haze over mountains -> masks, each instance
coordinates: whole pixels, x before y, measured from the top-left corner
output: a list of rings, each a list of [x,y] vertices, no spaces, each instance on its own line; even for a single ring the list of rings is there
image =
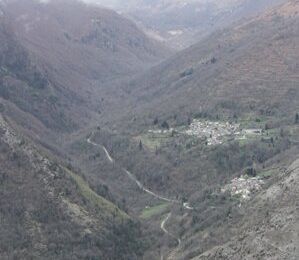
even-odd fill
[[[256,17],[248,19],[242,23],[220,31],[207,37],[199,43],[185,50],[128,83],[127,87],[121,86],[126,91],[133,92],[137,102],[144,107],[148,102],[153,109],[144,109],[153,114],[168,114],[169,118],[175,113],[179,116],[180,114],[197,113],[211,113],[217,115],[234,114],[238,116],[244,113],[253,112],[257,113],[280,114],[286,119],[290,114],[293,120],[292,111],[298,111],[298,91],[296,84],[298,80],[298,66],[297,62],[299,53],[298,40],[298,5],[289,2],[279,9],[275,8]]]
[[[0,217],[0,259],[165,259],[276,259],[295,260],[299,258],[298,166],[299,150],[299,0],[257,1],[253,0],[117,1],[95,1],[55,0],[48,1],[28,0],[0,1]]]
[[[205,0],[149,1],[114,1],[90,0],[89,2],[101,4],[108,7],[116,9],[128,16],[135,21],[152,36],[161,41],[165,41],[175,48],[181,49],[195,43],[208,34],[218,29],[222,28],[247,16],[254,15],[270,7],[283,2],[279,0],[270,1],[268,0],[257,1],[247,0],[236,1],[232,0]]]
[[[147,37],[131,22],[112,11],[93,7],[75,1],[55,1],[45,4],[34,1],[10,1],[5,4],[5,15],[4,20],[7,25],[4,29],[3,41],[8,41],[4,36],[10,34],[11,42],[10,55],[5,54],[6,50],[3,45],[3,51],[7,58],[4,63],[21,62],[20,69],[24,71],[23,63],[31,69],[31,78],[38,77],[39,82],[30,93],[21,94],[17,89],[17,81],[11,86],[2,86],[3,92],[18,92],[10,95],[12,100],[20,109],[35,115],[47,127],[59,129],[70,129],[79,125],[87,123],[84,119],[78,121],[74,114],[84,114],[85,109],[91,109],[98,114],[101,110],[101,101],[92,107],[93,103],[92,93],[95,91],[96,85],[135,73],[157,62],[171,53],[165,47]],[[8,66],[17,69],[15,64],[3,64],[4,80],[11,82],[10,77],[24,81],[17,72],[10,73]],[[47,106],[48,111],[42,111],[43,103]]]

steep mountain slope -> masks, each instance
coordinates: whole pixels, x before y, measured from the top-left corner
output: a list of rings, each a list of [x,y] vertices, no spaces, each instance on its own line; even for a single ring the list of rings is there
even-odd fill
[[[64,167],[66,155],[54,147],[59,141],[57,133],[70,132],[85,124],[88,124],[95,115],[91,106],[88,107],[86,98],[89,85],[85,85],[84,80],[90,80],[91,76],[77,71],[71,64],[59,64],[70,68],[65,70],[57,64],[58,70],[54,69],[56,60],[51,58],[50,53],[40,56],[41,48],[47,48],[32,36],[30,44],[26,45],[25,41],[9,13],[20,7],[18,3],[8,2],[12,5],[3,7],[0,20],[0,114],[0,159],[1,169],[0,173],[1,213],[1,239],[0,259],[26,259],[38,258],[47,259],[139,259],[144,251],[139,225],[110,201],[115,201],[112,195],[102,187],[101,183],[97,183],[97,191],[101,196],[92,189],[84,178],[77,174],[69,167]],[[81,91],[67,84],[78,78],[77,84],[83,83]],[[23,4],[35,4],[27,6],[31,11],[42,6],[34,2],[29,1]],[[60,51],[58,47],[52,46],[60,42],[53,41],[49,46],[49,51]],[[79,61],[74,59],[73,64]]]
[[[39,148],[32,145],[30,140],[26,139],[13,130],[10,122],[1,115],[0,120],[0,155],[1,169],[0,174],[1,234],[0,259],[37,259],[89,259],[93,258],[104,259],[138,259],[142,251],[142,245],[136,240],[140,234],[137,225],[130,219],[128,215],[111,203],[91,190],[83,178],[55,161],[50,160],[51,156]]]
[[[115,157],[119,157],[145,184],[165,192],[185,193],[196,196],[198,185],[202,190],[205,184],[211,185],[209,178],[222,182],[251,164],[252,158],[259,154],[258,159],[261,164],[270,157],[289,147],[291,143],[287,136],[283,136],[283,128],[289,124],[292,132],[295,115],[299,109],[298,68],[298,1],[287,1],[286,4],[214,34],[192,47],[178,54],[132,80],[124,81],[101,92],[107,99],[102,109],[101,134],[108,129],[109,135],[103,135],[102,140]],[[236,121],[243,127],[248,128],[247,120],[253,129],[257,124],[260,129],[275,128],[276,134],[271,138],[277,138],[277,145],[272,147],[261,136],[245,145],[240,141],[230,143],[226,146],[208,149],[197,140],[182,137],[183,128],[191,124],[193,118],[197,118],[225,123]],[[138,153],[138,141],[142,141],[147,150]],[[125,135],[125,139],[117,140],[121,134]],[[207,171],[210,176],[204,176]],[[167,126],[174,130],[168,130]]]
[[[170,119],[176,116],[177,122],[184,120],[189,116],[200,114],[212,117],[234,117],[243,116],[247,113],[254,113],[258,115],[275,115],[293,119],[295,112],[299,110],[298,103],[299,94],[298,83],[298,56],[299,52],[298,48],[299,26],[298,12],[299,6],[298,1],[289,1],[281,6],[231,28],[223,30],[210,36],[196,45],[176,55],[165,62],[127,84],[122,84],[123,89],[129,98],[134,98],[134,107],[133,112],[136,119],[143,110],[140,120],[144,120],[144,113],[151,117],[151,122],[155,117]]]
[[[162,205],[146,198],[144,193],[137,198],[134,188],[125,189],[127,204],[142,216],[147,209],[142,209],[142,204],[159,213],[147,221],[160,225],[159,220],[164,220],[168,212],[172,212],[171,217],[163,227],[171,231],[172,237],[168,238],[175,250],[163,251],[164,256],[170,251],[170,259],[239,259],[244,256],[248,259],[267,257],[271,259],[296,259],[297,255],[298,208],[296,204],[297,190],[293,185],[288,185],[287,192],[268,199],[265,194],[283,184],[288,178],[288,171],[275,171],[288,163],[290,158],[298,157],[298,125],[295,125],[295,116],[299,109],[298,48],[299,37],[298,24],[298,1],[287,1],[285,4],[214,34],[197,44],[133,79],[106,90],[106,103],[102,113],[108,124],[101,124],[94,139],[99,145],[104,145],[119,165],[131,171],[146,188],[150,187],[156,193],[190,203],[194,209],[186,212],[181,205],[172,206],[160,211],[156,209]],[[230,135],[227,141],[211,146],[204,140],[184,135],[184,131],[194,118],[218,128],[220,124],[240,123],[241,127],[257,129],[263,133],[247,140]],[[252,200],[244,202],[237,196],[222,192],[222,188],[235,178],[239,178],[249,167],[254,167],[264,184],[259,191],[252,195]],[[84,157],[91,157],[93,165],[101,165],[104,152],[97,154],[93,151],[85,149]],[[127,176],[110,175],[107,173],[100,176],[108,184],[112,182],[120,183],[128,181]],[[95,166],[90,170],[84,165],[93,178],[98,175]],[[120,186],[114,183],[110,186],[117,192],[122,192]],[[79,148],[75,157],[82,165]],[[180,238],[181,242],[179,246],[174,238]],[[264,177],[265,172],[270,175]]]
[[[299,195],[298,185],[299,179],[299,162],[297,159],[285,172],[281,173],[280,179],[260,194],[247,206],[245,216],[236,226],[239,234],[226,244],[212,249],[199,256],[194,258],[194,260],[211,259],[292,259],[298,259],[299,255],[299,238],[298,234],[299,228],[298,203]]]
[[[26,129],[30,128],[28,132],[33,132],[37,135],[49,136],[49,131],[69,132],[93,122],[100,116],[104,97],[97,90],[102,83],[123,77],[142,70],[161,59],[170,53],[167,49],[156,42],[146,37],[133,23],[112,11],[84,4],[78,1],[58,0],[44,2],[32,0],[28,1],[1,1],[0,5],[2,10],[0,35],[2,44],[1,49],[1,96],[11,117],[16,119]],[[28,126],[28,122],[35,122]]]
[[[34,61],[28,52],[17,40],[7,19],[3,17],[0,22],[0,37],[1,41],[0,54],[0,65],[1,69],[0,76],[0,95],[2,106],[2,113],[5,109],[6,103],[7,112],[12,114],[19,110],[33,116],[39,120],[44,126],[55,129],[62,129],[66,130],[71,128],[74,124],[67,119],[65,115],[68,112],[62,108],[62,103],[72,104],[64,96],[60,94],[55,85],[51,80],[44,69]],[[72,97],[70,92],[67,93]]]
[[[109,10],[83,4],[78,1],[62,0],[54,0],[47,3],[40,3],[34,0],[25,2],[16,0],[17,1],[8,1],[5,7],[6,14],[10,16],[18,37],[29,50],[51,65],[58,71],[64,72],[65,70],[72,71],[72,74],[80,73],[81,77],[104,80],[135,71],[143,67],[152,62],[156,62],[165,56],[169,52],[157,43],[149,39],[132,23],[128,20]]]
[[[216,258],[264,257],[266,251],[274,260],[287,250],[292,251],[287,257],[297,256],[297,191],[297,162],[287,172],[272,173],[272,167],[279,168],[298,154],[299,120],[293,121],[298,107],[298,1],[289,1],[283,6],[219,32],[146,72],[130,79],[133,72],[141,71],[164,56],[164,50],[149,40],[136,40],[135,36],[145,37],[131,23],[112,12],[68,1],[57,1],[44,4],[33,1],[7,1],[0,29],[0,62],[1,67],[0,98],[0,170],[1,216],[4,224],[1,228],[0,258],[87,259],[142,259],[145,246],[140,228],[127,214],[140,218],[144,224],[150,244],[146,259],[158,259],[171,253],[169,259]],[[232,135],[221,143],[209,146],[208,137],[204,139],[186,135],[186,131],[195,117],[208,121],[217,120],[218,128],[221,124],[230,125],[229,121],[243,120],[249,113],[253,120],[252,124],[262,128],[265,132],[247,139],[237,139]],[[233,179],[248,171],[257,172],[266,184],[246,202],[221,190]],[[264,244],[253,250],[250,243],[253,239]],[[113,201],[128,213],[124,213],[110,201]],[[269,117],[274,126],[265,126]],[[129,38],[124,34],[128,28]],[[83,178],[77,174],[81,169]]]

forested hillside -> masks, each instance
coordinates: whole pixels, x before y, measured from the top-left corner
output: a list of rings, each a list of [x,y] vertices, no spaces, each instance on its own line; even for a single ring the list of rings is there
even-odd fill
[[[293,121],[295,114],[298,109],[298,63],[298,5],[298,1],[290,1],[279,7],[227,29],[215,33],[199,43],[185,50],[126,84],[121,86],[130,103],[134,116],[140,115],[140,119],[144,121],[144,114],[148,115],[152,121],[157,117],[170,120],[175,116],[177,121],[187,120],[188,116],[203,115],[214,118],[219,117],[241,117],[249,113],[253,113],[257,115],[280,116]],[[135,102],[130,102],[132,97]]]
[[[141,235],[138,225],[129,216],[107,200],[95,193],[89,186],[85,179],[70,169],[60,164],[44,151],[32,145],[30,141],[16,132],[2,115],[0,121],[0,144],[1,154],[0,158],[1,164],[0,178],[1,208],[1,249],[0,258],[5,259],[19,258],[26,259],[89,259],[93,258],[114,259],[139,259],[142,253],[143,247],[142,242],[138,240]]]
[[[205,21],[205,14],[217,24],[217,30],[185,50],[176,52],[151,38],[136,25],[122,14],[95,5],[73,0],[36,1],[4,0],[0,2],[0,166],[0,259],[121,259],[125,260],[242,259],[298,259],[298,204],[299,110],[299,0],[282,0],[282,4],[274,7],[267,1],[207,1],[210,10],[198,9],[198,1],[142,1],[136,10],[148,10],[148,16],[139,13],[139,18],[155,22],[166,30],[171,30],[167,21],[201,23],[208,34],[211,25]],[[157,21],[159,15],[166,15],[165,20]],[[131,1],[126,3],[126,10],[133,10],[130,6]]]
[[[71,132],[89,124],[101,116],[102,109],[106,97],[98,92],[104,82],[110,82],[143,70],[151,65],[156,63],[171,53],[166,47],[150,39],[131,22],[110,10],[86,5],[78,1],[60,0],[44,3],[37,1],[15,1],[1,2],[3,13],[1,20],[1,90],[1,97],[6,100],[7,112],[23,126],[36,134],[45,138],[49,137],[48,130],[58,132]],[[25,122],[34,121],[31,126]]]

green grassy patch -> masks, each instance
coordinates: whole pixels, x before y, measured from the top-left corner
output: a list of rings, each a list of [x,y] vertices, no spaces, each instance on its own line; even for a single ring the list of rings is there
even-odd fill
[[[122,219],[126,219],[130,217],[126,214],[126,213],[122,211],[112,203],[100,196],[91,189],[84,179],[80,176],[74,173],[66,168],[64,168],[65,170],[72,178],[76,183],[80,191],[82,196],[93,205],[100,211],[103,217],[110,217],[112,214],[117,216]]]
[[[238,123],[239,123],[241,128],[245,129],[252,128],[264,128],[266,123],[270,120],[272,119],[272,117],[259,115],[259,116],[250,113],[238,119]]]
[[[72,150],[87,151],[89,150],[91,146],[90,147],[90,143],[89,145],[85,139],[84,140],[80,140],[73,143],[71,145]]]
[[[262,178],[265,178],[266,179],[271,177],[277,173],[277,170],[275,169],[267,169],[269,170],[265,170],[258,172],[258,173],[257,175]]]
[[[142,212],[140,216],[140,217],[144,219],[148,219],[154,216],[162,214],[169,206],[169,203],[164,203],[151,207],[145,208]]]
[[[274,137],[279,135],[280,129],[276,128],[274,128],[272,129],[266,130],[266,131],[265,135],[270,137]]]
[[[299,125],[295,125],[291,127],[289,127],[288,131],[289,129],[290,136],[293,141],[298,142],[299,142]]]
[[[247,139],[241,139],[237,140],[240,146],[243,146],[249,143],[250,141],[250,140],[246,138]]]
[[[167,144],[173,137],[172,138],[170,133],[164,134],[145,133],[141,135],[136,137],[135,139],[137,140],[141,140],[144,146],[145,145],[148,149],[152,150],[156,150],[155,149]]]
[[[299,137],[299,125],[295,125],[289,128],[291,134],[294,135],[298,135]]]
[[[255,134],[246,134],[245,137],[245,139],[236,139],[236,141],[240,144],[238,145],[242,146],[246,145],[253,141],[258,140],[259,140],[263,137],[261,135]]]

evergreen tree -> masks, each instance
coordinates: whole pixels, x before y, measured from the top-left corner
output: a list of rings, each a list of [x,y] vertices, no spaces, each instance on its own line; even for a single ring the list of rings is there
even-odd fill
[[[140,151],[143,150],[143,145],[141,140],[140,139],[139,145],[139,149]]]
[[[168,123],[166,122],[168,121],[164,121],[161,126],[163,128],[169,129],[170,128]]]

